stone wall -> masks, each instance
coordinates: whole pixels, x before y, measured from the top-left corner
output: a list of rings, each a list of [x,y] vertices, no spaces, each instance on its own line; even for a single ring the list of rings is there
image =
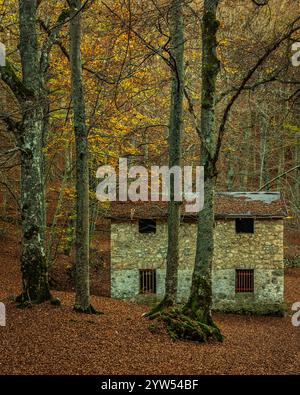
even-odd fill
[[[280,310],[283,302],[284,284],[283,251],[283,220],[256,220],[254,234],[235,234],[235,220],[227,221],[217,221],[213,270],[213,286],[214,308],[219,310],[238,311],[250,311],[254,310],[258,312],[265,313]],[[245,293],[235,294],[235,269],[254,269],[254,293],[249,294]]]
[[[215,249],[212,278],[213,286],[214,309],[225,311],[242,311],[271,312],[279,309],[283,301],[283,284],[284,280],[283,265],[283,220],[255,220],[255,234],[237,234],[235,230],[235,220],[217,220],[215,231]],[[152,302],[162,299],[164,292],[164,283],[167,248],[167,226],[165,222],[157,222],[156,234],[139,234],[138,221],[131,221],[111,224],[111,294],[113,298],[123,298],[143,302]],[[180,258],[178,292],[178,302],[186,301],[189,293],[195,254],[196,238],[196,223],[182,223],[180,231]],[[235,294],[235,281],[236,269],[254,269],[254,280],[255,288],[254,293],[246,294]],[[139,295],[139,269],[156,269],[156,278],[157,284],[156,295]]]

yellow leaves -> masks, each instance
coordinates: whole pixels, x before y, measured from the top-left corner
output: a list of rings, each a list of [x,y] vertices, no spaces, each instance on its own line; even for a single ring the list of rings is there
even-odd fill
[[[66,187],[64,191],[65,195],[68,197],[73,197],[75,194],[75,188],[71,186],[67,187]]]
[[[230,67],[226,67],[226,64],[224,68],[228,74],[234,76],[238,74],[239,72],[240,71],[236,68],[232,66]],[[224,67],[224,64],[223,65]]]
[[[283,127],[287,130],[288,130],[293,133],[298,134],[300,134],[300,127],[299,127],[295,125],[288,124],[284,124]]]
[[[269,75],[273,74],[273,72],[277,69],[275,69],[272,67],[267,67],[265,70],[266,74]]]
[[[229,40],[226,38],[222,38],[224,39],[220,39],[218,42],[218,45],[221,46],[228,46],[229,44]]]
[[[92,6],[93,12],[84,13],[82,50],[83,65],[94,73],[84,70],[84,81],[87,121],[88,127],[92,126],[89,135],[90,164],[92,168],[101,163],[117,163],[118,156],[127,155],[140,155],[145,149],[149,155],[154,152],[159,155],[161,149],[165,150],[166,137],[164,128],[153,128],[152,125],[166,123],[168,118],[169,97],[169,70],[160,60],[149,55],[149,51],[133,33],[128,42],[128,30],[112,17],[111,13],[104,8],[96,1]],[[74,152],[74,133],[72,121],[72,104],[70,100],[70,67],[68,58],[63,54],[59,46],[54,46],[50,55],[50,61],[51,65],[48,83],[51,105],[49,139],[45,152],[48,158],[64,158],[65,152],[68,147]],[[167,38],[152,31],[145,30],[140,33],[157,48],[165,44]],[[113,1],[111,6],[117,12],[124,16],[123,5]],[[61,39],[62,44],[68,49],[68,35],[64,29]],[[108,84],[101,81],[102,77],[113,82]],[[192,56],[197,57],[196,49]],[[56,17],[51,15],[51,20]]]

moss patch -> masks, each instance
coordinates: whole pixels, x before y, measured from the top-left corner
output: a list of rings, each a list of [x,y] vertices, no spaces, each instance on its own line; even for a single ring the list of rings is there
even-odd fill
[[[194,341],[199,342],[206,342],[212,340],[223,341],[224,339],[219,329],[214,325],[208,325],[198,320],[194,319],[190,317],[184,313],[182,308],[178,307],[170,307],[151,315],[149,318],[158,321],[158,323],[162,322],[165,324],[169,334],[174,341],[178,339],[182,339]],[[153,328],[156,325],[152,323],[150,331],[153,332]]]

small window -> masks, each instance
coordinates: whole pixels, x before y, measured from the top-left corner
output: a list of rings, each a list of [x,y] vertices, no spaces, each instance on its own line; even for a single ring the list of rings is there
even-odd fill
[[[155,294],[156,292],[156,270],[154,269],[144,269],[139,271],[140,273],[140,294]]]
[[[251,270],[236,270],[236,293],[253,293],[254,291],[254,270],[250,269]]]
[[[240,219],[236,219],[236,233],[254,233],[254,219],[252,218],[244,218]]]
[[[139,233],[156,233],[156,220],[152,219],[140,219],[139,222]]]

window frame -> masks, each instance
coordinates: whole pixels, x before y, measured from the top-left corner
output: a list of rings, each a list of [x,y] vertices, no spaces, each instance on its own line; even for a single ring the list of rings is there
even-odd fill
[[[235,221],[235,230],[236,234],[254,234],[255,232],[255,219],[251,217],[247,217],[245,218],[236,218]],[[245,225],[241,224],[244,222],[248,222],[248,224]],[[249,225],[249,223],[251,220],[251,224]],[[248,227],[250,226],[250,231]],[[244,226],[244,229],[243,227]]]
[[[156,295],[157,291],[157,273],[156,269],[139,269],[139,294],[142,295]],[[146,283],[146,288],[145,286]]]
[[[157,223],[156,219],[144,218],[140,218],[138,221],[138,228],[139,234],[156,234],[157,228]],[[150,222],[153,224],[144,225],[143,227],[141,223],[142,221],[147,222],[148,220],[149,224]]]
[[[255,291],[255,274],[254,269],[235,269],[235,294],[239,295],[244,294],[249,294],[253,295]],[[242,278],[240,277],[242,274]]]

